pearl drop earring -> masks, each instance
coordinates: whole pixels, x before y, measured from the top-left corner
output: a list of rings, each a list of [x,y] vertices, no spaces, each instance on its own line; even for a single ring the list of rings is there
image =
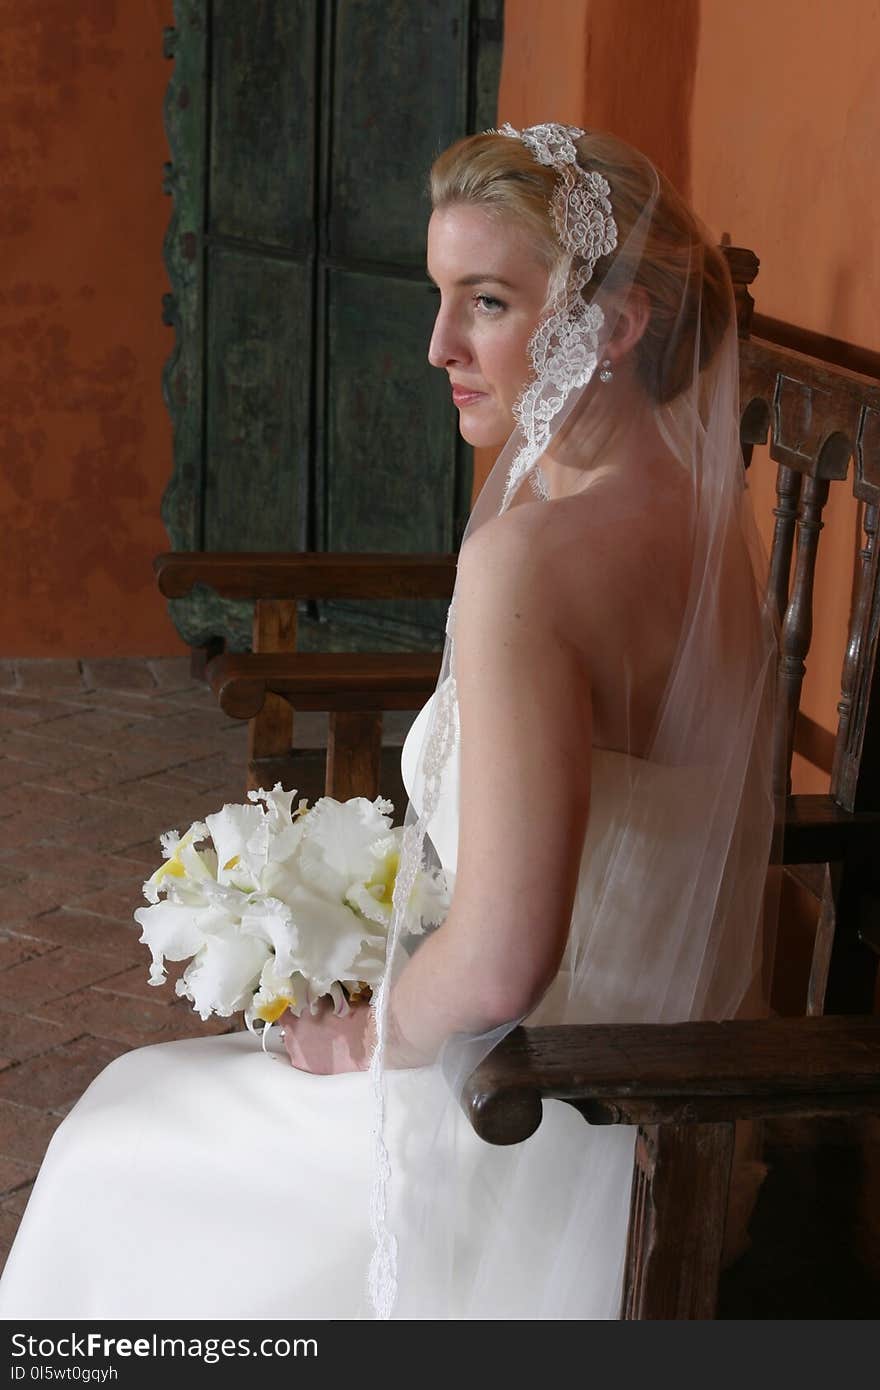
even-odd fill
[[[613,368],[611,359],[606,357],[603,361],[599,373],[599,378],[601,382],[606,383],[610,382],[613,378]]]

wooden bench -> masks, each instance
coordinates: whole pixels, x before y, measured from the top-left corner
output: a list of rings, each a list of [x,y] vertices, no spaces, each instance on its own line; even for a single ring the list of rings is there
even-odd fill
[[[312,653],[296,651],[298,603],[308,600],[359,599],[450,599],[455,582],[455,555],[209,554],[171,553],[157,557],[155,565],[160,591],[168,598],[184,597],[196,583],[207,585],[224,597],[254,600],[253,649],[250,653],[217,653],[204,668],[221,706],[231,717],[249,720],[248,786],[298,786],[299,771],[293,751],[295,710],[327,710],[329,714],[325,793],[343,801],[356,794],[374,798],[385,785],[382,764],[382,713],[386,710],[421,708],[433,692],[440,670],[440,653]],[[398,768],[384,770],[396,777]]]

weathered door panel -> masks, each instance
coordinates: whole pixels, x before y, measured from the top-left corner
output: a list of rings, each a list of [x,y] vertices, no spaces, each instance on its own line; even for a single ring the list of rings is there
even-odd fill
[[[315,245],[316,156],[319,119],[316,86],[321,5],[312,0],[263,0],[242,5],[241,0],[212,0],[211,13],[210,232],[216,236],[239,238],[299,255],[310,255]]]
[[[304,533],[307,501],[304,484],[309,454],[308,443],[312,361],[302,342],[303,326],[311,321],[312,277],[309,268],[294,262],[267,259],[252,252],[213,246],[208,257],[206,470],[204,508],[204,548],[210,550],[291,550]]]
[[[328,314],[327,432],[323,476],[325,548],[332,551],[451,551],[455,546],[457,448],[449,427],[449,394],[446,379],[434,371],[425,379],[426,348],[436,302],[423,283],[339,270],[328,274]],[[363,616],[381,613],[386,623],[418,624],[443,632],[445,604],[397,602],[365,605]],[[340,602],[331,606],[338,615],[353,608]]]
[[[379,7],[363,1],[336,6],[328,196],[328,250],[335,258],[424,267],[424,227],[427,220],[427,172],[434,155],[468,129],[469,47],[468,0],[388,0]]]
[[[469,504],[472,456],[460,439],[445,383],[425,360],[434,308],[424,275],[428,167],[437,151],[458,136],[494,123],[503,0],[257,0],[246,7],[232,0],[175,0],[176,29],[167,36],[176,63],[165,106],[173,162],[167,181],[176,202],[165,246],[173,292],[165,306],[178,338],[164,380],[175,432],[175,469],[162,508],[172,547],[181,549],[440,551],[456,549]],[[300,640],[304,647],[436,646],[443,638],[444,604],[326,605],[301,621]],[[172,605],[178,628],[192,644],[220,635],[235,649],[250,643],[250,609],[203,591]]]

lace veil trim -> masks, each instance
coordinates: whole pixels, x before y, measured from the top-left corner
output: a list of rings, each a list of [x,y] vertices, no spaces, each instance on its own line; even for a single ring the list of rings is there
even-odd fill
[[[558,175],[550,207],[561,246],[567,257],[563,285],[553,297],[528,346],[534,375],[513,409],[524,441],[511,462],[502,509],[507,507],[523,475],[537,462],[549,442],[552,424],[571,392],[588,384],[598,364],[598,336],[605,319],[599,304],[586,302],[582,292],[591,279],[598,259],[617,248],[618,230],[613,215],[608,181],[599,173],[583,169],[578,162],[575,141],[586,133],[580,128],[549,123],[519,131],[505,123],[496,133],[521,140],[540,164],[552,167]],[[535,468],[531,483],[536,494],[546,499],[548,495],[540,470]]]

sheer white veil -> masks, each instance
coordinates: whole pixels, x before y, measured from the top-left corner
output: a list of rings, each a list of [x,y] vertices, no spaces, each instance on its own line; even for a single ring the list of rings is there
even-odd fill
[[[597,751],[584,860],[563,967],[528,1024],[716,1019],[761,1009],[765,946],[762,907],[772,830],[771,751],[775,643],[772,619],[763,602],[762,558],[746,493],[739,441],[738,354],[732,292],[722,256],[650,162],[614,139],[554,125],[486,133],[497,141],[519,141],[556,176],[550,205],[562,249],[561,270],[532,345],[534,374],[519,404],[518,424],[477,499],[464,539],[507,510],[525,488],[551,506],[541,459],[575,459],[603,385],[603,351],[629,293],[642,286],[652,303],[651,323],[637,346],[637,369],[665,444],[686,474],[691,513],[689,579],[681,627],[648,743]],[[619,1236],[620,1172],[632,1153],[632,1134],[598,1135],[568,1106],[556,1123],[577,1128],[572,1144],[559,1150],[558,1186],[566,1195],[542,1216],[544,1238],[534,1238],[522,1204],[531,1199],[535,1141],[492,1151],[472,1134],[458,1102],[468,1073],[521,1018],[481,1037],[449,1037],[434,1065],[400,1072],[385,1065],[394,983],[421,939],[401,928],[418,867],[440,862],[432,836],[442,802],[454,797],[459,738],[453,597],[439,682],[424,725],[394,895],[386,978],[375,1000],[378,1041],[370,1067],[376,1110],[377,1169],[372,1216],[375,1245],[369,1281],[372,1316],[410,1318],[559,1317],[616,1316],[623,1256]],[[617,168],[628,170],[626,210],[614,182]],[[623,669],[619,697],[624,704],[633,696]],[[465,1218],[476,1200],[483,1211],[478,1224]],[[658,284],[666,308],[653,310]]]

